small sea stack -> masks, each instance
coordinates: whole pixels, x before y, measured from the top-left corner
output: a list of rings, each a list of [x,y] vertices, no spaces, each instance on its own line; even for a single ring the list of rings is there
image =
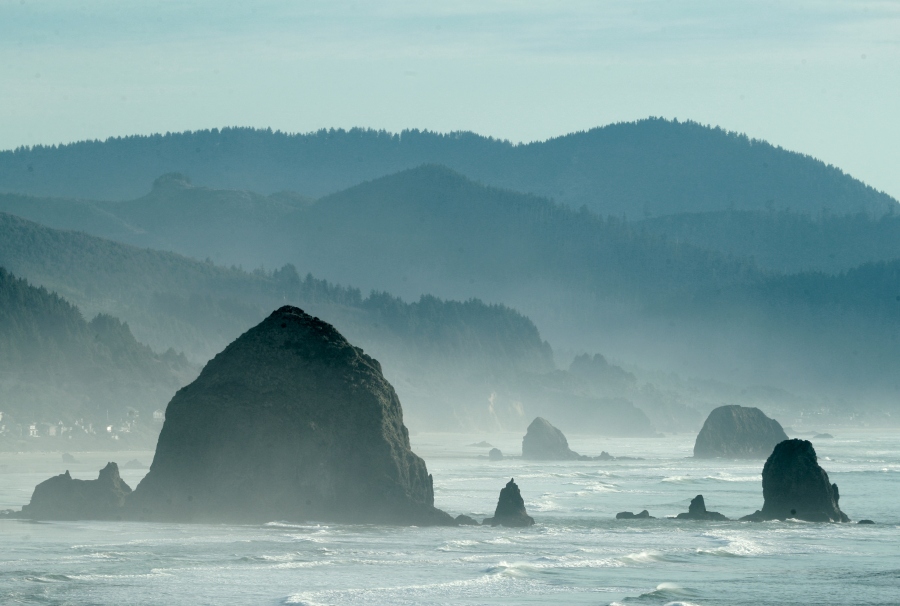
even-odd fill
[[[64,473],[44,481],[36,486],[29,504],[23,507],[17,517],[39,520],[115,520],[122,519],[124,505],[127,497],[132,493],[132,489],[121,479],[117,464],[110,462],[100,471],[97,480],[83,480],[73,479],[68,470]]]
[[[768,458],[763,469],[762,478],[764,504],[762,509],[741,519],[745,521],[758,521],[796,519],[813,522],[850,522],[849,518],[839,508],[839,491],[837,485],[830,482],[827,472],[818,464],[817,455],[810,441],[797,439],[790,439],[779,443]]]
[[[635,519],[656,519],[655,517],[651,516],[647,510],[642,510],[639,514],[634,514],[633,512],[627,511],[620,512],[616,514],[616,519],[624,519],[628,520]]]
[[[766,416],[760,409],[735,405],[717,407],[710,413],[696,439],[693,452],[695,458],[735,458],[764,459],[771,453],[776,444],[788,439],[782,427],[777,421]]]
[[[578,460],[581,456],[570,449],[565,435],[548,421],[541,417],[537,417],[530,424],[523,439],[522,448],[522,455],[524,459],[539,460]]]
[[[687,520],[718,521],[729,521],[727,517],[718,512],[710,511],[706,509],[704,497],[698,494],[691,502],[689,506],[689,511],[685,513],[681,513],[676,516],[676,519]]]
[[[489,460],[494,461],[500,461],[504,459],[503,452],[497,448],[493,448],[489,451],[488,456]]]
[[[517,485],[512,478],[501,491],[495,513],[492,518],[486,518],[483,522],[484,525],[511,527],[525,527],[533,525],[535,523],[533,518],[527,514],[524,501]]]

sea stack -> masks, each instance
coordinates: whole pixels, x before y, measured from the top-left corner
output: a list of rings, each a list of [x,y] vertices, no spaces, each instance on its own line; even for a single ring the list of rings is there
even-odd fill
[[[768,417],[758,408],[729,405],[716,408],[710,413],[696,439],[693,457],[702,458],[724,457],[729,458],[765,458],[770,455],[776,444],[788,439],[781,425],[775,420]]]
[[[831,484],[827,473],[818,463],[816,453],[811,442],[798,439],[789,439],[778,444],[765,463],[762,476],[764,504],[762,509],[741,519],[747,521],[783,520],[791,518],[814,522],[850,522],[849,518],[839,508],[839,492],[836,484]]]
[[[379,363],[349,343],[334,327],[294,307],[284,306],[233,342],[209,363],[194,382],[179,391],[169,403],[151,469],[126,503],[130,519],[249,523],[278,520],[419,525],[454,525],[452,517],[434,507],[433,485],[423,460],[412,452],[397,393],[382,374]]]
[[[522,455],[524,459],[541,460],[576,460],[582,457],[570,449],[566,438],[562,432],[542,417],[537,417],[530,424],[523,439],[522,448]]]
[[[483,525],[514,527],[526,527],[535,524],[534,519],[528,515],[519,488],[512,478],[502,490],[501,490],[494,516],[483,521]]]
[[[83,519],[104,520],[121,520],[123,512],[122,508],[132,489],[121,479],[116,463],[108,463],[99,473],[98,480],[83,480],[73,479],[68,470],[37,485],[29,502],[17,516],[37,520],[79,520]]]
[[[676,519],[698,520],[709,521],[729,521],[727,517],[718,512],[711,511],[707,511],[703,495],[697,495],[691,502],[689,506],[689,511],[685,513],[681,513],[676,516]]]

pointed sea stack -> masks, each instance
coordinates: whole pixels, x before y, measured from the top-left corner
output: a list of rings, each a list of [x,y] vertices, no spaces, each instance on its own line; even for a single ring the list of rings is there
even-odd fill
[[[151,469],[126,503],[130,519],[249,523],[276,520],[422,525],[454,525],[452,517],[434,507],[432,479],[423,460],[412,452],[397,393],[383,376],[379,363],[352,345],[330,325],[295,308],[286,305],[237,339],[207,364],[197,379],[176,394],[168,406]]]
[[[697,495],[691,502],[689,506],[689,511],[685,513],[681,513],[676,516],[676,519],[698,520],[709,521],[729,521],[727,517],[718,512],[708,511],[705,506],[705,501],[703,495]]]
[[[99,473],[98,480],[83,480],[73,479],[68,470],[37,485],[29,502],[16,517],[28,518],[36,520],[80,520],[84,519],[103,520],[116,520],[122,518],[122,507],[132,490],[120,477],[117,463],[108,463]]]
[[[730,458],[752,458],[763,459],[769,455],[776,444],[788,439],[781,425],[775,420],[768,417],[758,408],[729,405],[716,408],[710,413],[696,439],[694,449],[694,457],[699,458],[725,457]]]
[[[514,527],[526,527],[535,524],[534,519],[528,515],[519,488],[512,478],[501,491],[495,513],[492,518],[487,518],[483,521],[483,525]]]
[[[747,521],[783,520],[791,518],[814,522],[850,522],[849,518],[839,508],[839,492],[836,484],[831,484],[827,473],[818,463],[816,453],[811,442],[798,439],[790,439],[779,443],[767,460],[763,469],[762,477],[764,504],[762,509],[740,520]]]

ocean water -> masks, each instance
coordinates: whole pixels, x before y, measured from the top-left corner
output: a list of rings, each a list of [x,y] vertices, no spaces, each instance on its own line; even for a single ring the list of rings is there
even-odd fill
[[[650,439],[616,439],[570,436],[570,445],[581,453],[644,457],[641,461],[540,463],[511,459],[493,463],[486,460],[486,450],[467,446],[484,438],[510,455],[521,452],[521,435],[418,434],[412,443],[435,477],[436,505],[453,514],[466,513],[480,519],[492,514],[501,487],[514,477],[537,524],[528,530],[481,527],[407,528],[273,522],[249,526],[74,522],[34,523],[0,519],[0,604],[149,605],[244,604],[619,604],[623,605],[900,604],[900,437],[894,433],[834,429],[835,439],[814,442],[822,464],[840,488],[842,509],[853,519],[872,518],[876,526],[781,522],[761,523],[676,521],[664,518],[686,510],[691,497],[703,493],[708,508],[736,518],[762,507],[761,462],[690,460],[693,435]],[[0,510],[26,504],[36,483],[69,467],[76,478],[92,479],[111,455],[82,453],[77,464],[63,464],[58,454],[0,454]],[[660,520],[616,521],[616,511],[646,509]],[[150,463],[151,453],[116,453],[120,465],[133,457]],[[124,479],[134,487],[146,471],[122,470]]]

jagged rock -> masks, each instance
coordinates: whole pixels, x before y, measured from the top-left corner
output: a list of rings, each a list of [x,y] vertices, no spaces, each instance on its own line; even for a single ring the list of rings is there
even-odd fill
[[[480,441],[482,442],[469,444],[470,447],[485,448],[492,448],[492,444],[491,444],[486,441]]]
[[[730,405],[716,408],[710,413],[696,439],[694,450],[694,457],[701,458],[728,457],[733,458],[764,458],[770,455],[776,444],[788,438],[780,424],[767,416],[757,408]]]
[[[116,463],[110,462],[99,473],[98,480],[81,480],[73,479],[68,470],[63,474],[51,478],[37,485],[34,491],[29,504],[23,507],[19,517],[40,520],[77,520],[82,519],[113,520],[122,518],[122,507],[132,490],[120,477]]]
[[[129,517],[148,520],[248,522],[275,520],[319,520],[332,522],[454,525],[453,518],[434,507],[433,485],[423,460],[412,452],[397,393],[384,377],[379,363],[352,345],[332,326],[288,305],[272,313],[267,319],[245,333],[209,362],[194,382],[179,391],[169,403],[151,469],[128,500]]]
[[[535,524],[534,519],[528,515],[519,488],[512,478],[501,491],[495,513],[492,518],[486,518],[483,522],[484,525],[514,527],[526,527]]]
[[[617,459],[614,457],[607,452],[605,451],[601,451],[601,455],[594,457],[594,460],[599,460],[604,461],[613,460]]]
[[[762,476],[764,502],[763,509],[741,519],[748,521],[782,520],[791,518],[815,522],[849,522],[849,518],[839,508],[839,492],[836,484],[831,484],[825,470],[818,465],[817,456],[812,443],[806,440],[790,439],[778,444],[765,463]]]
[[[455,519],[456,524],[461,526],[468,525],[481,525],[476,520],[467,515],[459,514]]]
[[[862,519],[864,520],[860,520],[856,523],[860,524],[865,525],[871,525],[876,523],[872,520],[866,519]]]
[[[489,460],[494,461],[498,461],[503,460],[503,456],[502,451],[496,448],[492,448],[489,452],[488,456]]]
[[[647,510],[644,510],[637,514],[626,511],[620,512],[616,514],[616,519],[655,519],[655,517],[651,516]]]
[[[563,433],[542,417],[537,417],[530,424],[523,439],[522,451],[524,459],[541,460],[576,460],[582,457],[569,448],[567,440]]]
[[[717,512],[707,511],[704,499],[702,495],[698,495],[690,502],[688,513],[681,513],[676,516],[676,519],[698,520],[715,521],[726,521],[730,519]]]

